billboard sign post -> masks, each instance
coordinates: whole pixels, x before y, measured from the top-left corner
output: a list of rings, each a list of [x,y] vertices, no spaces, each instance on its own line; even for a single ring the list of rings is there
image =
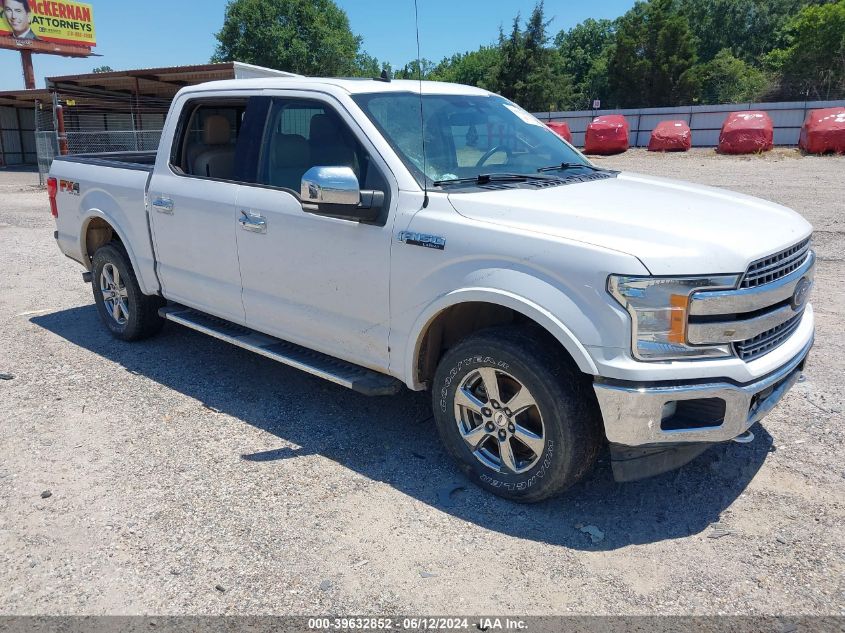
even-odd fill
[[[32,59],[32,53],[60,55],[71,57],[87,57],[93,54],[91,49],[96,45],[96,34],[92,6],[71,0],[0,0],[2,11],[0,15],[0,49],[18,50],[21,54],[26,89],[35,89]]]

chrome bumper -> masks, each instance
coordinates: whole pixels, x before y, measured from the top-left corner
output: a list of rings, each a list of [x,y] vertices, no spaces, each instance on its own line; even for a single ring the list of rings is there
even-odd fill
[[[711,443],[730,440],[742,434],[751,426],[770,412],[800,377],[807,356],[813,343],[812,338],[798,355],[781,368],[758,381],[744,385],[737,385],[729,383],[685,384],[666,386],[632,386],[594,382],[594,388],[603,417],[607,439],[614,444],[634,446],[703,442]],[[686,428],[664,428],[664,407],[669,403],[693,400],[724,401],[724,417],[718,425],[709,426],[691,425]]]

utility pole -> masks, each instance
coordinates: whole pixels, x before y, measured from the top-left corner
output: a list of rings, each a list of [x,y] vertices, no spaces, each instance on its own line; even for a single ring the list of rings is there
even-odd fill
[[[20,51],[23,71],[23,76],[26,90],[32,90],[36,88],[34,69],[33,65],[32,52],[31,50],[24,49]]]

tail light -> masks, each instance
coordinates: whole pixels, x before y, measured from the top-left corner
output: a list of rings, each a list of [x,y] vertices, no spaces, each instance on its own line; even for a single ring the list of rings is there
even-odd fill
[[[51,210],[51,213],[54,218],[58,218],[57,195],[58,187],[57,178],[50,177],[47,182],[47,190],[49,198]]]

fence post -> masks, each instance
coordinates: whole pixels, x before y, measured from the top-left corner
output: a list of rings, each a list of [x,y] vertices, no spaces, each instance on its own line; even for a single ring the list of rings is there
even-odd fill
[[[3,141],[3,130],[1,122],[0,124],[0,167],[3,167],[5,164],[5,153]],[[23,148],[22,149],[23,152]]]
[[[138,132],[136,122],[136,116],[134,112],[130,113],[133,137],[134,151],[139,151],[138,136]]]
[[[138,134],[138,126],[136,117],[140,116],[136,108],[137,104],[137,95],[139,88],[138,78],[134,77],[134,93],[130,95],[129,99],[130,103],[130,111],[132,130],[133,134],[134,148],[135,152],[139,151]]]
[[[642,114],[641,112],[638,112],[637,119],[637,127],[634,146],[636,148],[640,147],[639,139]]]
[[[806,99],[803,103],[803,104],[802,129],[805,121],[806,122],[808,115],[808,103]],[[800,131],[799,133],[799,146],[800,144]]]
[[[65,128],[63,106],[58,105],[56,110],[57,124],[57,130],[59,142],[60,155],[66,155],[69,153],[67,135]]]

